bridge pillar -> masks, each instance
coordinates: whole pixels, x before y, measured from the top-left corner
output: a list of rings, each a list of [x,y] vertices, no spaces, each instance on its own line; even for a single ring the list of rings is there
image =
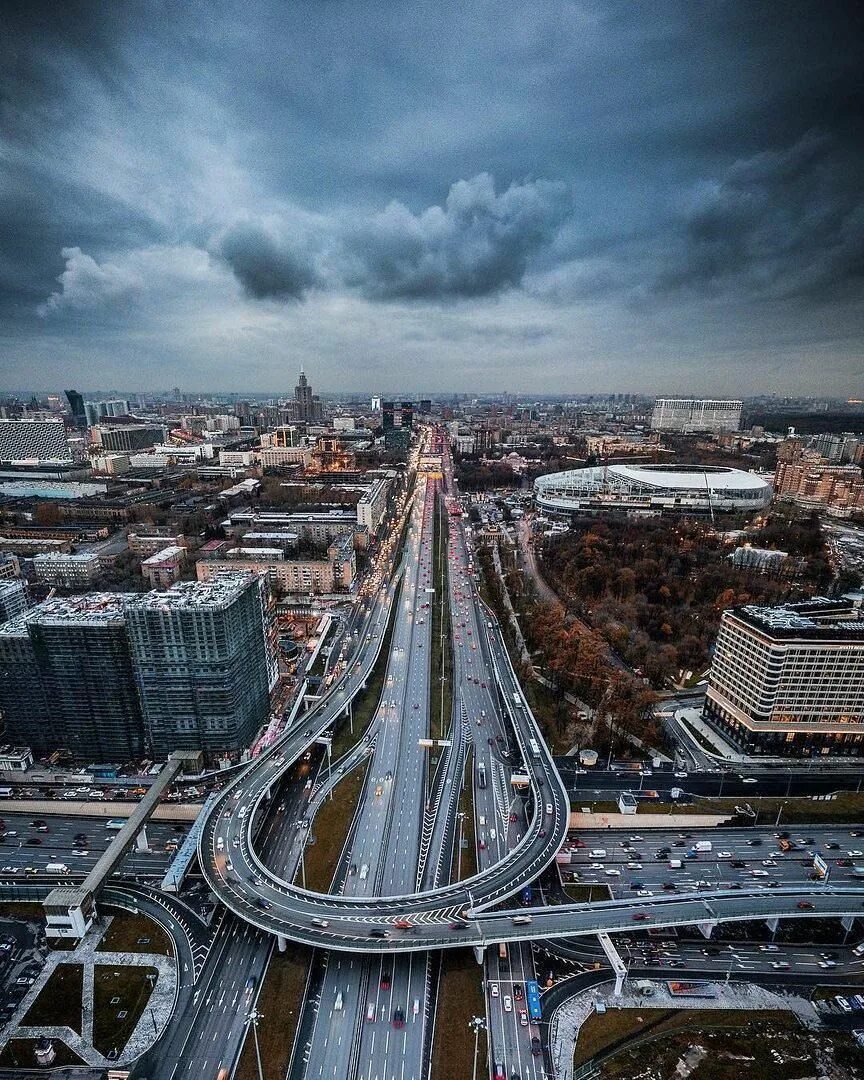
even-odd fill
[[[264,796],[265,800],[269,802],[272,796],[272,785],[267,787]]]
[[[853,927],[855,920],[855,916],[847,915],[842,917],[841,924],[847,933],[851,931]]]
[[[711,920],[697,923],[698,928],[706,940],[710,940],[714,929],[716,926],[716,922]]]
[[[277,935],[277,944],[279,953],[284,953],[287,948],[287,938],[282,935]]]
[[[473,948],[474,953],[477,963],[482,966],[484,962],[484,947],[475,945]]]
[[[138,833],[136,837],[136,848],[140,851],[146,851],[149,847],[148,839],[146,830],[146,826],[143,826]]]
[[[766,925],[771,932],[772,936],[776,934],[779,924],[779,917],[773,917],[765,920]]]

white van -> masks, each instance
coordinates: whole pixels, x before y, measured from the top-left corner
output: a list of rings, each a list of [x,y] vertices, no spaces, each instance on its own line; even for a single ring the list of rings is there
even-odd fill
[[[342,1011],[343,1007],[343,995],[342,991],[339,991],[336,996],[334,1007],[334,1011]]]
[[[367,878],[369,869],[368,864],[363,863],[361,867],[359,877],[361,881],[365,881]]]
[[[486,824],[486,819],[485,815],[481,814],[478,817],[478,822],[480,826],[485,826]]]
[[[64,863],[56,862],[54,863],[50,863],[46,865],[46,873],[69,874],[69,867]]]

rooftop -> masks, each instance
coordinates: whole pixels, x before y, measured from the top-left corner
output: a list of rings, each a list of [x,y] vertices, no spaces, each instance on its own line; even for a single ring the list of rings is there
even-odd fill
[[[251,582],[257,580],[257,575],[246,571],[239,570],[221,573],[206,581],[185,582],[177,583],[167,590],[162,592],[155,591],[134,597],[133,607],[140,610],[156,610],[163,611],[188,608],[196,608],[201,609],[226,606],[234,601],[247,589]]]
[[[733,609],[730,613],[757,629],[765,631],[772,637],[836,641],[864,641],[864,622],[860,608],[850,601],[837,601],[822,597],[817,597],[810,600],[773,607],[749,605]]]

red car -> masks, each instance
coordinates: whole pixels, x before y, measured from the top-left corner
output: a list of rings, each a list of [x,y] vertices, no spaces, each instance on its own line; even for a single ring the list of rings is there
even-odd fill
[[[380,986],[382,990],[389,990],[391,985],[391,976],[389,972],[383,972],[381,977]]]
[[[806,900],[802,900],[797,903],[797,908],[800,910],[813,910],[814,906],[812,902]]]
[[[632,917],[633,921],[646,921],[650,920],[650,916],[646,913],[642,912],[634,913]]]

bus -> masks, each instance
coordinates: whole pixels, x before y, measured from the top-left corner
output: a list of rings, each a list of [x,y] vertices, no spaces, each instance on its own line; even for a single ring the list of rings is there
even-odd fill
[[[540,756],[540,748],[538,742],[534,739],[530,739],[529,744],[532,755],[536,756]]]
[[[499,967],[507,967],[509,964],[507,946],[505,942],[501,942],[498,946]]]
[[[542,1016],[540,1003],[539,988],[538,983],[534,980],[527,980],[525,986],[527,1003],[529,1016],[532,1022],[538,1022]]]

